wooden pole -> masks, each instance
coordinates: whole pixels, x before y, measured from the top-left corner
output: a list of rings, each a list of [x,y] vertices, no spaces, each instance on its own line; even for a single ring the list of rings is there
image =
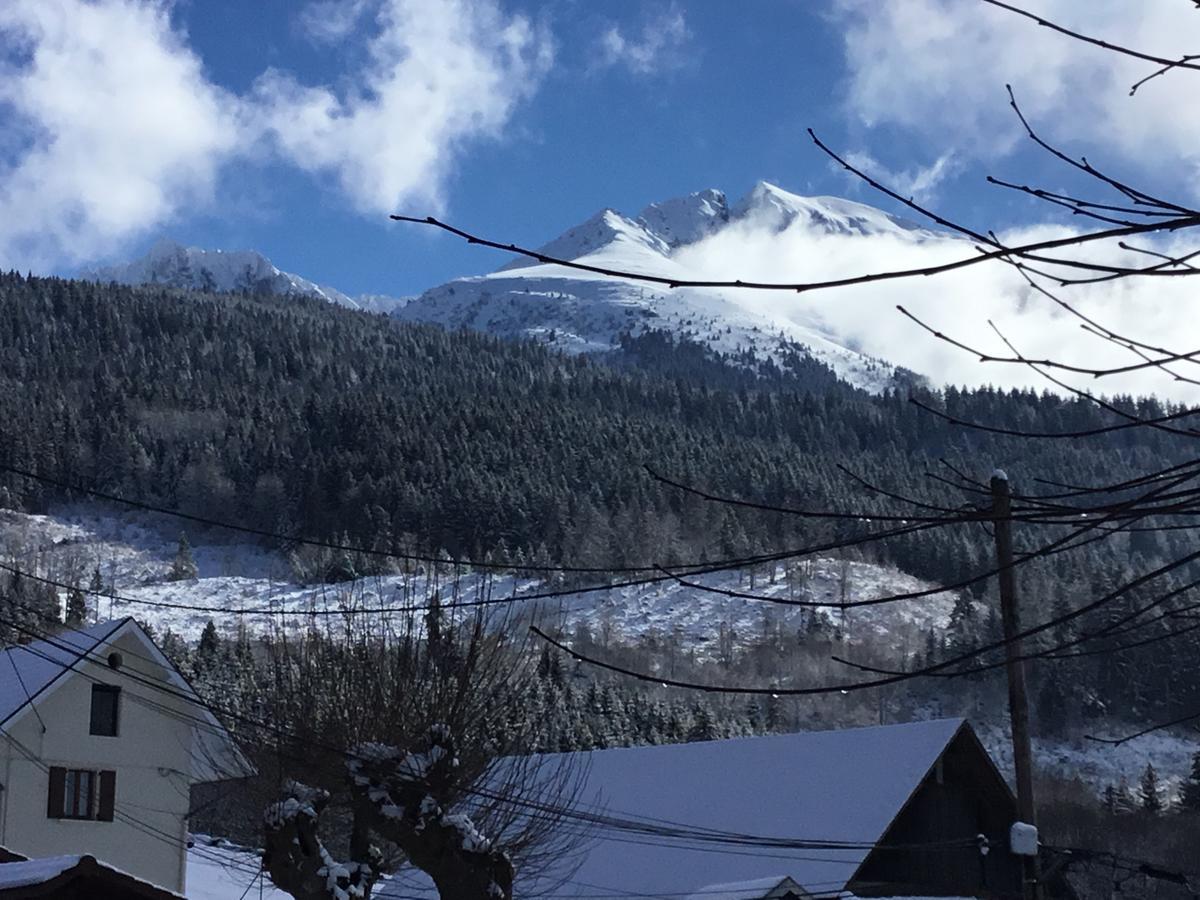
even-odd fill
[[[1021,631],[1016,592],[1011,525],[1011,495],[1007,475],[999,469],[993,473],[990,484],[993,502],[993,516],[1003,630],[1006,643],[1006,667],[1019,818],[1022,822],[1036,826],[1036,816],[1033,787],[1031,738],[1029,724],[1029,707],[1021,642],[1017,637]],[[1023,857],[1024,895],[1027,900],[1036,900],[1041,897],[1037,856]]]

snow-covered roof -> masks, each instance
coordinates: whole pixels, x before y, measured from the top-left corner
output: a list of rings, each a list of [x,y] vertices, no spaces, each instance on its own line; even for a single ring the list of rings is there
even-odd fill
[[[77,866],[82,857],[78,855],[69,855],[35,859],[19,862],[0,864],[0,890],[22,887],[43,883]]]
[[[0,732],[9,729],[23,713],[36,706],[44,695],[66,680],[82,660],[96,661],[110,643],[127,634],[134,634],[146,649],[146,659],[165,670],[170,691],[197,704],[197,717],[205,723],[193,728],[193,778],[197,781],[208,781],[247,776],[255,772],[224,727],[206,706],[202,704],[189,683],[133,618],[125,618],[101,623],[86,629],[65,630],[51,638],[0,650]]]
[[[598,807],[611,818],[674,823],[674,827],[803,841],[828,841],[865,845],[856,849],[799,849],[660,839],[608,829],[595,831],[594,840],[581,848],[582,862],[559,893],[594,894],[600,886],[606,891],[685,897],[716,885],[790,876],[808,892],[824,894],[843,889],[965,723],[959,718],[908,724],[669,745],[601,750],[578,754],[584,786],[577,801],[590,809]]]
[[[67,855],[0,864],[0,898],[10,891],[19,891],[17,896],[29,896],[26,892],[18,890],[48,884],[67,875],[74,885],[77,878],[87,879],[87,887],[94,887],[104,891],[103,896],[142,897],[164,900],[181,897],[106,864],[89,855]]]
[[[789,876],[776,875],[747,881],[704,886],[689,896],[685,900],[762,900],[769,897],[781,896],[790,889],[800,895],[803,889]]]
[[[19,712],[72,669],[82,659],[119,630],[130,619],[122,619],[98,624],[90,628],[68,631],[52,640],[35,641],[0,651],[0,730]]]

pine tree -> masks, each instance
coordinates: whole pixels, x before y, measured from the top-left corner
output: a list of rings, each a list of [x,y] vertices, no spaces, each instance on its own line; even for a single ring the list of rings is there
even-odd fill
[[[196,579],[198,575],[198,568],[194,560],[186,534],[181,533],[179,540],[176,554],[167,576],[169,581],[180,581]]]
[[[1155,815],[1163,810],[1164,805],[1157,773],[1152,764],[1148,763],[1142,774],[1139,785],[1138,798],[1142,809]]]
[[[84,624],[88,614],[87,601],[84,593],[79,587],[72,587],[68,592],[66,603],[66,614],[65,623],[68,627],[77,628]]]
[[[1116,788],[1114,810],[1119,814],[1130,813],[1136,808],[1135,801],[1129,786],[1127,777],[1122,775]]]
[[[717,738],[715,726],[711,712],[706,704],[698,701],[693,708],[693,723],[687,734],[687,742],[713,740]]]
[[[1181,789],[1180,804],[1183,808],[1191,811],[1200,812],[1200,751],[1193,755],[1190,775],[1184,782]]]
[[[200,637],[195,655],[195,672],[199,675],[214,668],[220,656],[222,643],[213,621],[210,619],[203,630]]]

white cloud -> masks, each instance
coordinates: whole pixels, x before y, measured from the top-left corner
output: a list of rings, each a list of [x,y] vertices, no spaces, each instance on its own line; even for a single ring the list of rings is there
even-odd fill
[[[1024,110],[1047,136],[1089,147],[1090,156],[1114,155],[1152,167],[1167,162],[1195,188],[1200,188],[1200,117],[1189,114],[1200,77],[1188,71],[1153,79],[1130,98],[1130,86],[1155,70],[1154,66],[1088,46],[1011,13],[973,0],[831,0],[834,20],[844,36],[849,73],[849,111],[867,125],[890,124],[905,127],[934,143],[986,158],[1009,152],[1022,132],[1008,105],[1003,85],[1011,83]],[[1071,28],[1170,58],[1194,51],[1200,43],[1200,15],[1171,0],[1091,0],[1028,0],[1021,6]]]
[[[267,70],[248,97],[237,97],[213,83],[183,34],[171,27],[168,0],[0,0],[0,111],[6,128],[0,138],[0,266],[40,269],[71,266],[123,252],[131,241],[157,231],[183,213],[210,206],[221,169],[235,160],[277,158],[314,174],[330,175],[358,210],[374,215],[408,204],[438,207],[446,180],[470,139],[498,137],[520,103],[535,91],[551,60],[550,38],[525,17],[505,15],[495,0],[326,0],[306,8],[299,22],[315,40],[347,40],[367,13],[376,15],[369,37],[359,40],[363,54],[347,53],[351,70],[342,75],[346,90],[304,85],[287,71]]]
[[[682,11],[673,4],[656,16],[647,20],[636,37],[629,36],[615,24],[606,29],[599,40],[599,65],[604,66],[620,66],[637,75],[648,75],[678,67],[685,62],[682,51],[691,36]]]
[[[368,9],[369,0],[315,0],[301,10],[299,17],[299,25],[311,38],[320,43],[331,43],[344,39],[353,31]]]
[[[219,164],[237,147],[236,102],[205,80],[200,61],[171,28],[164,5],[143,0],[8,0],[0,5],[0,39],[21,52],[0,73],[0,107],[4,112],[12,157],[0,166],[0,265],[40,266],[91,259],[112,251],[124,240],[167,222],[187,204],[204,202],[211,192]]]
[[[354,86],[339,92],[328,86],[304,86],[290,73],[270,69],[256,83],[255,96],[265,128],[282,154],[293,164],[312,173],[331,173],[359,211],[374,215],[412,206],[440,207],[446,178],[468,139],[498,136],[520,102],[534,93],[553,56],[549,37],[523,16],[506,16],[493,0],[388,0],[378,6],[377,33],[369,40],[367,69],[355,75]]]
[[[1049,358],[1091,367],[1139,362],[1133,354],[1084,333],[1077,319],[1032,290],[1007,264],[988,262],[948,274],[808,293],[739,291],[738,301],[759,314],[785,318],[808,328],[815,325],[833,340],[929,376],[934,382],[970,385],[993,384],[1058,390],[1024,366],[979,362],[976,357],[930,336],[895,310],[899,303],[935,328],[989,353],[1011,355],[987,323],[992,320],[1028,358]],[[897,269],[919,268],[973,254],[970,243],[952,239],[920,241],[892,234],[830,236],[794,225],[779,234],[750,218],[676,253],[675,260],[693,276],[798,282]],[[1191,314],[1195,287],[1185,279],[1131,279],[1060,290],[1060,296],[1105,326],[1151,344],[1185,351],[1200,346],[1200,319]],[[1200,390],[1153,371],[1110,377],[1066,376],[1066,381],[1086,390],[1108,393],[1155,394],[1200,400]],[[1037,226],[1001,236],[1009,244],[1066,234],[1061,226]],[[1111,247],[1104,251],[1104,259],[1146,264],[1149,260]],[[1200,368],[1191,365],[1189,375],[1200,376]],[[1157,248],[1168,252],[1177,249],[1168,244]]]
[[[943,152],[931,165],[924,167],[919,166],[897,171],[889,168],[868,153],[859,151],[847,154],[845,158],[848,163],[897,193],[922,205],[928,205],[936,198],[938,190],[946,179],[953,176],[959,168],[954,151]],[[850,176],[855,189],[862,187],[862,182],[855,176]]]

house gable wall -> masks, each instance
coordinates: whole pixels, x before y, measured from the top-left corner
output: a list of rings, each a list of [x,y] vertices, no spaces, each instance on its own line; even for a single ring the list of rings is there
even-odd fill
[[[1007,851],[1007,832],[1017,814],[1013,796],[969,728],[959,732],[884,835],[878,848],[866,858],[848,887],[860,896],[907,889],[926,895],[951,894],[961,896],[966,889],[986,898],[1021,898],[1021,863]],[[974,838],[982,833],[991,840],[987,854],[982,854]],[[909,849],[920,844],[942,846],[929,849]],[[954,842],[966,842],[958,847],[944,845]]]
[[[119,869],[179,893],[185,888],[187,817],[192,766],[193,731],[186,717],[197,714],[190,704],[136,680],[143,679],[167,685],[167,670],[150,660],[147,646],[131,628],[93,654],[104,659],[114,650],[122,653],[123,665],[116,670],[87,658],[34,703],[38,715],[24,714],[4,728],[9,740],[0,733],[0,778],[5,786],[0,802],[0,844],[29,857],[88,853]],[[116,814],[112,822],[53,819],[48,816],[49,766],[116,771]],[[113,738],[89,734],[92,687],[97,682],[121,687],[119,734]]]

